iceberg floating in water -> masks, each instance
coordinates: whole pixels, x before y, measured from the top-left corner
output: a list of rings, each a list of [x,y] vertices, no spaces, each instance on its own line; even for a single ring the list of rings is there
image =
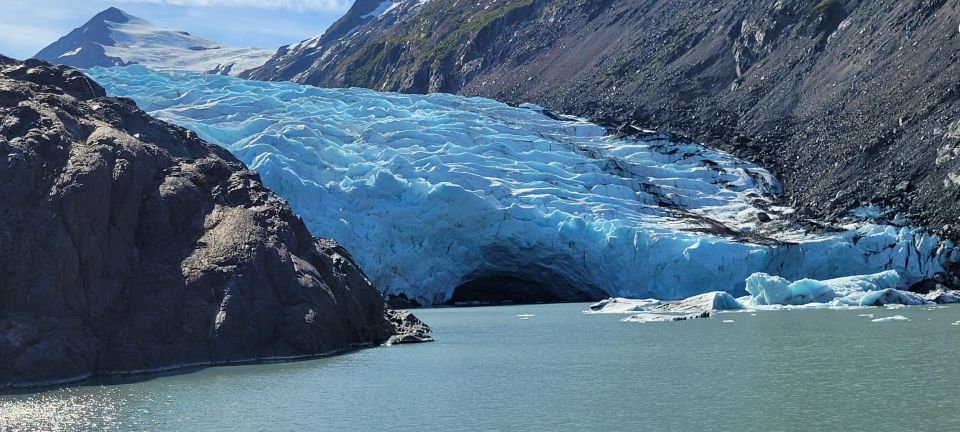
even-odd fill
[[[802,305],[812,303],[825,303],[836,298],[836,292],[824,282],[810,279],[803,279],[795,282],[791,282],[784,278],[777,276],[772,276],[765,273],[755,273],[746,279],[746,290],[752,297],[750,303],[754,305]]]
[[[714,290],[743,294],[747,277],[758,271],[787,277],[824,279],[896,269],[906,284],[941,273],[945,262],[954,258],[952,245],[915,229],[876,225],[853,226],[842,232],[818,235],[785,232],[774,198],[782,189],[768,171],[720,152],[654,132],[640,139],[610,138],[602,127],[573,119],[557,120],[535,108],[512,107],[487,99],[438,94],[424,96],[380,93],[362,89],[323,89],[288,83],[257,82],[203,74],[159,74],[139,66],[89,71],[112,95],[129,97],[157,117],[194,130],[205,140],[224,146],[261,175],[266,185],[289,201],[316,235],[336,239],[348,248],[375,284],[383,290],[427,305],[452,301],[457,288],[506,281],[529,296],[549,294],[559,299],[607,297],[679,299]]]
[[[877,323],[891,322],[906,321],[910,321],[910,319],[904,316],[900,315],[893,315],[895,316],[874,319],[870,321]]]
[[[921,305],[931,302],[920,294],[896,289],[902,279],[896,271],[889,270],[875,274],[852,276],[820,281],[807,279],[791,282],[781,277],[758,273],[750,276],[746,282],[746,289],[751,295],[749,305],[804,305],[813,303],[830,304],[830,306],[873,306],[896,305]]]
[[[661,304],[660,300],[654,299],[637,299],[615,298],[612,297],[593,304],[589,306],[589,310],[584,311],[584,313],[593,314],[615,314],[632,313],[645,311],[649,308]]]
[[[629,312],[629,305],[642,312],[634,314],[620,321],[637,323],[680,321],[710,317],[714,311],[737,310],[745,309],[743,304],[726,292],[711,292],[694,296],[681,301],[667,302],[662,302],[655,300],[646,300],[610,299],[591,306],[592,313],[620,313]],[[723,322],[732,322],[732,320],[726,320]]]
[[[907,305],[921,305],[929,303],[924,297],[918,294],[891,288],[868,292],[861,297],[856,303],[861,306]]]
[[[838,298],[846,299],[845,304],[855,299],[859,301],[865,293],[895,288],[899,285],[901,278],[897,271],[889,270],[875,274],[852,276],[823,280],[803,279],[793,282],[778,276],[773,276],[763,273],[755,273],[746,279],[746,290],[752,297],[749,304],[756,305],[803,305],[811,303],[826,303]]]
[[[685,312],[719,311],[738,310],[744,309],[744,305],[727,292],[717,291],[698,295],[676,302],[668,302],[653,308],[653,311],[660,312]]]

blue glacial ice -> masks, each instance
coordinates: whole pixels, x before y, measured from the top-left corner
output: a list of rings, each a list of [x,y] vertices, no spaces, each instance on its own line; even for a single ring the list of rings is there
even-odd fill
[[[757,272],[746,279],[746,290],[750,295],[748,304],[752,306],[781,305],[799,305],[822,304],[834,307],[855,306],[882,306],[890,304],[907,305],[920,305],[929,303],[930,299],[915,293],[896,289],[902,285],[900,276],[895,270],[889,270],[874,274],[851,276],[825,280],[803,279],[793,282],[780,277]]]
[[[289,83],[271,83],[200,74],[158,74],[139,66],[88,71],[112,95],[129,97],[157,117],[196,131],[202,138],[225,147],[259,173],[269,187],[285,198],[318,236],[336,239],[348,248],[376,285],[391,295],[402,294],[425,305],[449,302],[458,286],[479,278],[510,277],[543,284],[559,292],[639,298],[680,299],[714,290],[744,295],[748,276],[760,271],[792,280],[804,278],[824,279],[897,270],[899,288],[942,271],[945,263],[958,257],[950,244],[912,228],[865,224],[826,234],[809,234],[787,227],[782,216],[793,210],[775,205],[781,186],[767,171],[729,155],[663,134],[650,133],[640,139],[611,138],[602,127],[571,118],[555,118],[534,106],[513,107],[486,99],[439,94],[423,96],[381,93],[362,89],[321,89]]]
[[[754,305],[802,305],[812,303],[826,303],[837,298],[858,298],[862,293],[871,292],[895,288],[900,285],[900,276],[896,271],[889,270],[875,274],[844,277],[821,281],[807,278],[792,282],[778,276],[773,276],[763,273],[755,273],[746,279],[746,290],[752,297],[750,303]]]

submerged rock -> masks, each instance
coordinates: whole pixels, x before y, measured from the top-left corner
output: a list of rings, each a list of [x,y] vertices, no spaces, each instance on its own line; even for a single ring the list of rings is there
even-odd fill
[[[0,387],[53,384],[79,380],[96,375],[164,370],[190,365],[210,365],[325,355],[385,342],[398,335],[403,341],[428,340],[429,329],[413,317],[387,311],[383,299],[346,251],[331,241],[317,241],[286,204],[261,184],[261,179],[227,151],[199,140],[194,133],[151,118],[126,99],[106,98],[103,88],[76,70],[35,61],[19,62],[0,56],[0,166],[0,304]]]

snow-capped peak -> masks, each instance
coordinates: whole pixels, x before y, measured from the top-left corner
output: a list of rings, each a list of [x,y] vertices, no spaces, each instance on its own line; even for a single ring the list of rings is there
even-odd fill
[[[38,53],[36,58],[83,68],[133,64],[140,64],[156,70],[206,72],[234,75],[261,65],[273,55],[273,51],[250,48],[227,47],[217,42],[197,37],[185,32],[161,28],[144,19],[131,15],[117,8],[111,7],[99,13],[82,26]]]

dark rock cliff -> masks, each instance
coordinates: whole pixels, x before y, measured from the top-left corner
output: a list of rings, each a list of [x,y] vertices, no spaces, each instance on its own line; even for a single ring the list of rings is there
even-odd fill
[[[880,204],[940,233],[957,239],[960,205],[960,101],[957,82],[960,75],[960,5],[956,1],[764,0],[644,0],[640,1],[580,0],[435,0],[425,3],[409,0],[404,5],[343,35],[308,47],[252,74],[257,79],[288,79],[320,86],[361,86],[387,91],[456,93],[485,96],[512,103],[535,102],[551,109],[611,123],[631,122],[646,127],[679,132],[769,167],[785,184],[789,198],[807,217],[834,218],[864,203]],[[297,62],[309,52],[313,61]]]
[[[426,329],[416,318],[386,309],[382,298],[343,248],[328,240],[316,240],[287,204],[261,185],[260,178],[222,148],[203,143],[193,132],[150,118],[129,100],[105,97],[103,89],[78,71],[37,61],[19,62],[0,56],[0,289],[0,387],[62,383],[101,374],[138,372],[180,367],[322,355],[375,344],[423,340]]]

